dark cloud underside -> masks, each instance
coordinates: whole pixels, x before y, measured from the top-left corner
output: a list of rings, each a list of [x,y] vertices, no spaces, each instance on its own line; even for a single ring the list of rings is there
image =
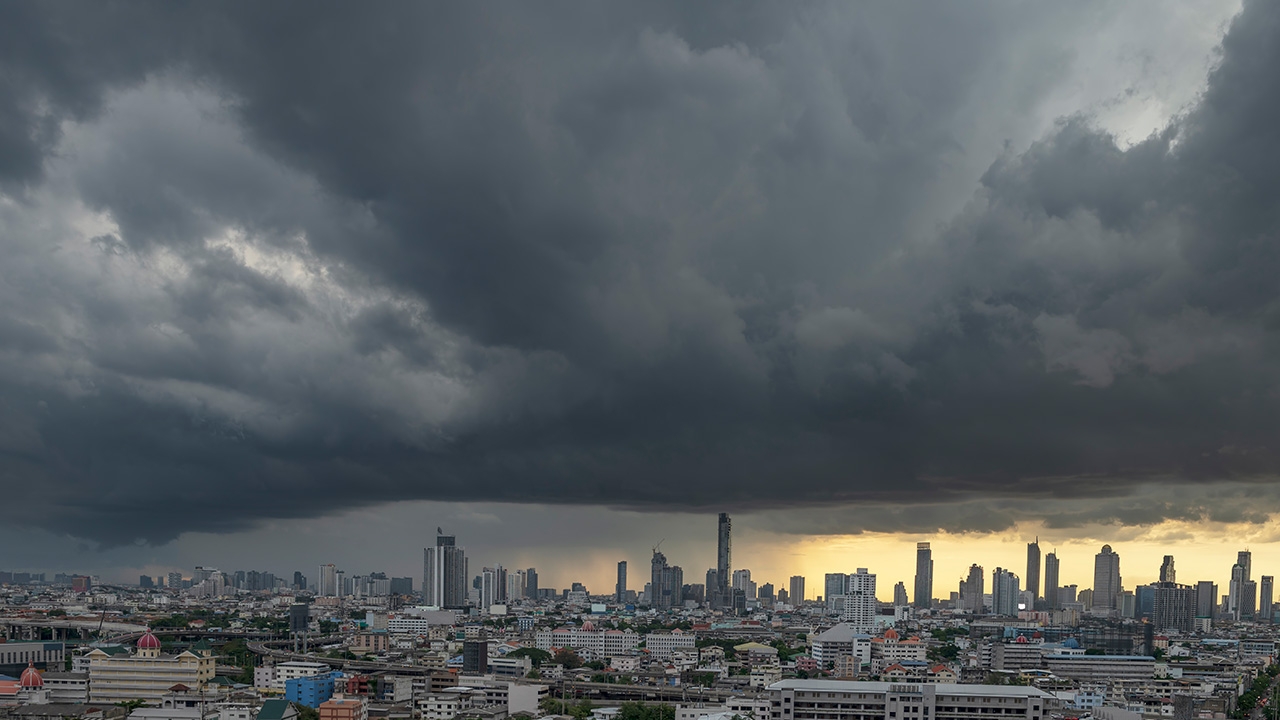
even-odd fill
[[[0,485],[32,511],[29,521],[103,542],[166,541],[187,530],[232,531],[267,517],[309,517],[356,505],[415,498],[617,505],[661,510],[869,505],[893,511],[849,515],[867,528],[994,530],[1029,512],[1057,524],[1248,516],[1235,496],[1217,509],[1199,491],[1222,481],[1265,483],[1278,471],[1280,278],[1280,7],[1252,1],[1231,26],[1203,97],[1161,132],[1124,148],[1087,116],[1068,117],[1023,151],[1001,144],[1033,121],[1106,7],[942,6],[511,5],[131,4],[9,3],[0,14],[0,430]],[[1153,483],[1183,488],[1175,501],[1147,503]],[[838,520],[813,526],[823,532],[856,530]],[[140,525],[112,520],[151,507]]]

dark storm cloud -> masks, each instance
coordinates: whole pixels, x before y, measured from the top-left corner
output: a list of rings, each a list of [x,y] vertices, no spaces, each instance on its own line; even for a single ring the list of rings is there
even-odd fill
[[[1277,472],[1277,209],[1279,9],[1253,2],[1231,29],[1203,100],[1163,132],[1125,149],[1086,117],[1069,118],[1023,152],[1000,145],[1031,123],[1101,11],[1019,5],[717,8],[707,5],[388,6],[266,4],[73,6],[49,2],[0,8],[0,183],[0,243],[8,261],[0,271],[0,477],[48,527],[105,542],[166,541],[187,530],[231,531],[268,517],[310,517],[354,505],[413,498],[604,504],[661,510],[852,506],[810,530],[998,530],[1029,516],[1061,525],[1245,516],[1196,493],[1225,481],[1270,479]],[[1187,501],[1153,502],[1152,485],[1187,487]],[[111,520],[147,508],[141,526]]]

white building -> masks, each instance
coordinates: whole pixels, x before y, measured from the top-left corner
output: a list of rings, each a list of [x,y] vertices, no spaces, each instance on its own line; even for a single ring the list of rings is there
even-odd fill
[[[275,665],[275,676],[272,682],[272,688],[283,692],[289,680],[304,678],[326,673],[331,671],[330,665],[322,663],[299,661],[290,661]]]
[[[696,639],[694,634],[682,632],[679,628],[667,633],[650,633],[645,636],[645,645],[651,657],[661,660],[667,660],[671,658],[673,653],[677,651],[691,651],[696,649]]]
[[[629,655],[635,653],[642,639],[640,635],[632,631],[622,631],[614,629],[597,631],[592,623],[586,622],[581,628],[561,627],[554,630],[538,632],[535,636],[535,644],[538,649],[549,651],[559,648],[571,648],[588,661],[598,660],[603,661],[618,655]]]
[[[869,665],[871,661],[871,635],[860,632],[849,623],[841,623],[814,637],[812,647],[812,656],[822,669],[835,664],[841,657],[857,657],[860,665]]]
[[[973,685],[942,683],[903,683],[789,679],[770,685],[768,691],[773,702],[772,720],[987,720],[998,717],[1002,720],[1044,720],[1048,715],[1046,708],[1052,696],[1034,687]]]
[[[875,625],[875,618],[878,608],[878,602],[876,598],[876,575],[868,573],[867,568],[858,568],[856,573],[848,576],[848,586],[844,599],[841,620],[860,632],[871,632]]]

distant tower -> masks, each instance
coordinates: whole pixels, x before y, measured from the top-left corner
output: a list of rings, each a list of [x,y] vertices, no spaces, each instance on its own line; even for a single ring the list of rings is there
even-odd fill
[[[424,549],[423,597],[426,604],[449,609],[460,609],[466,606],[466,562],[463,548],[456,546],[456,537],[445,535],[438,527],[435,546]]]
[[[1026,591],[1031,594],[1033,601],[1033,607],[1028,609],[1034,609],[1034,602],[1039,600],[1040,595],[1041,554],[1037,536],[1035,542],[1027,544]]]
[[[1159,582],[1164,583],[1176,583],[1176,576],[1174,564],[1174,557],[1171,555],[1165,555],[1159,573]]]
[[[805,577],[797,575],[790,578],[789,585],[789,600],[792,605],[800,606],[805,600]]]
[[[931,605],[933,594],[933,564],[929,542],[917,542],[917,549],[916,572],[914,583],[914,607],[928,609]]]
[[[616,602],[621,603],[625,601],[627,588],[627,561],[624,560],[617,563],[617,576],[615,590],[615,598]]]
[[[1092,607],[1100,609],[1117,610],[1121,585],[1120,564],[1119,554],[1114,553],[1110,545],[1104,545],[1099,553],[1095,557],[1094,585],[1092,589]]]
[[[731,596],[730,591],[730,584],[732,568],[731,537],[731,519],[727,513],[720,513],[718,517],[717,575],[717,591],[721,606],[729,605]]]
[[[906,587],[904,581],[900,581],[895,584],[893,605],[896,607],[906,606],[909,604]]]
[[[1046,609],[1051,611],[1061,609],[1061,602],[1059,588],[1059,560],[1055,552],[1050,552],[1045,556],[1044,569],[1044,597]]]

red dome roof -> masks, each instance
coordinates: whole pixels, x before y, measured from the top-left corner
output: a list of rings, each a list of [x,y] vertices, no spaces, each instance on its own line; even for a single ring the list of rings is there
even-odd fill
[[[137,642],[136,647],[139,649],[161,649],[161,644],[158,638],[148,630]]]
[[[44,683],[39,671],[35,669],[33,664],[29,663],[29,666],[22,672],[19,682],[20,687],[26,689],[42,688]]]
[[[899,639],[899,634],[893,628],[889,628],[884,632],[883,637],[886,639]]]

